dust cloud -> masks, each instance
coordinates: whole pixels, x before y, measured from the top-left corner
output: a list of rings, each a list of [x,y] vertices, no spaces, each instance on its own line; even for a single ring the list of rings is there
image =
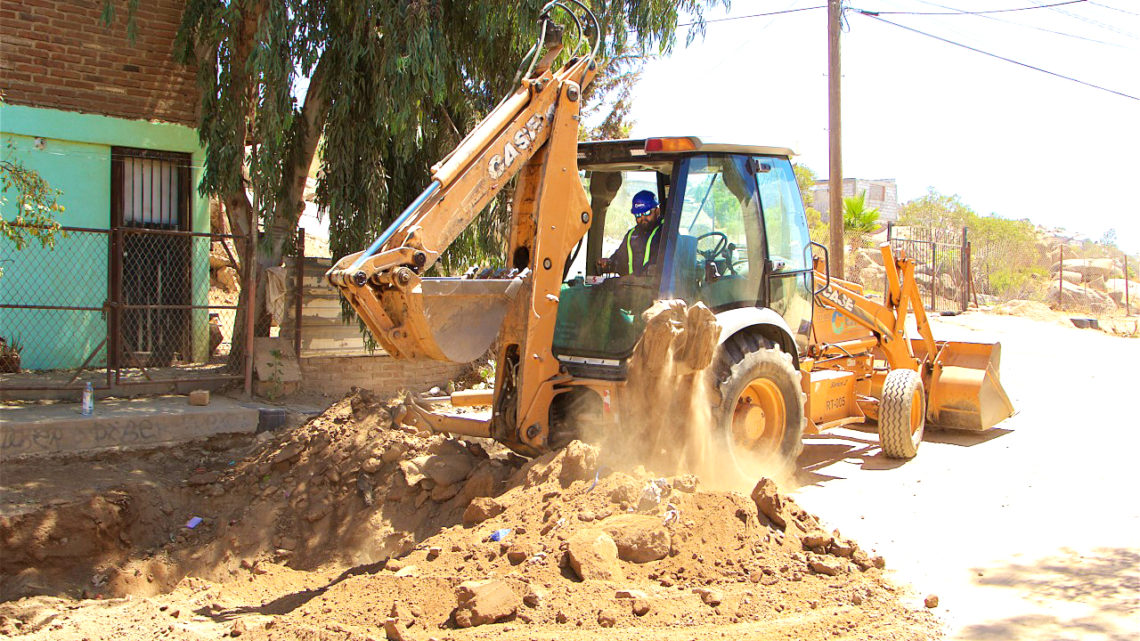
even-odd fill
[[[777,457],[732,447],[726,421],[724,403],[731,403],[733,399],[722,400],[716,384],[721,375],[716,357],[720,328],[713,313],[702,302],[689,306],[678,300],[657,301],[643,315],[645,331],[630,361],[625,393],[619,394],[612,409],[617,420],[592,421],[584,418],[579,422],[583,439],[601,445],[602,464],[614,470],[632,471],[641,466],[649,473],[664,476],[691,474],[698,476],[707,488],[748,494],[761,478],[768,477],[782,487],[790,487],[793,472]]]

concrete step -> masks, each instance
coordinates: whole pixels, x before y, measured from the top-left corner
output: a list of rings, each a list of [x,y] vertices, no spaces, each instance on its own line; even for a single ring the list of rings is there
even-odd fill
[[[153,446],[176,443],[222,434],[257,432],[263,406],[256,403],[245,403],[224,397],[212,396],[209,406],[189,406],[187,396],[164,396],[160,397],[129,399],[105,399],[96,401],[93,415],[81,416],[79,403],[0,405],[0,460],[21,456],[73,453],[127,447]]]

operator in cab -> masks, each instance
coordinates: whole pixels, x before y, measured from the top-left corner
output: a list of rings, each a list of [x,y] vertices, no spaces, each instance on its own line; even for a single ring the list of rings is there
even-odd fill
[[[635,219],[635,225],[625,235],[618,247],[610,257],[598,259],[597,265],[599,273],[616,273],[623,276],[630,275],[640,276],[645,275],[651,266],[657,262],[661,244],[662,215],[655,194],[648,190],[641,190],[632,199],[631,213]]]

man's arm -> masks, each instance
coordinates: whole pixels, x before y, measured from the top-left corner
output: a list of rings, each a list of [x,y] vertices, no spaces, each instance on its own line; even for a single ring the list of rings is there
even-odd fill
[[[611,256],[606,260],[607,264],[603,271],[620,273],[622,275],[627,275],[629,262],[627,248],[627,239],[632,230],[626,232],[618,246]]]

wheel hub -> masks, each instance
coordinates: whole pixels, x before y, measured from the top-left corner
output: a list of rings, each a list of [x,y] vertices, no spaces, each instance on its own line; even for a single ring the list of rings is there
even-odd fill
[[[756,379],[748,384],[737,399],[733,416],[733,435],[737,443],[749,448],[764,451],[779,447],[783,439],[786,422],[786,414],[783,396],[776,384],[769,379]]]

